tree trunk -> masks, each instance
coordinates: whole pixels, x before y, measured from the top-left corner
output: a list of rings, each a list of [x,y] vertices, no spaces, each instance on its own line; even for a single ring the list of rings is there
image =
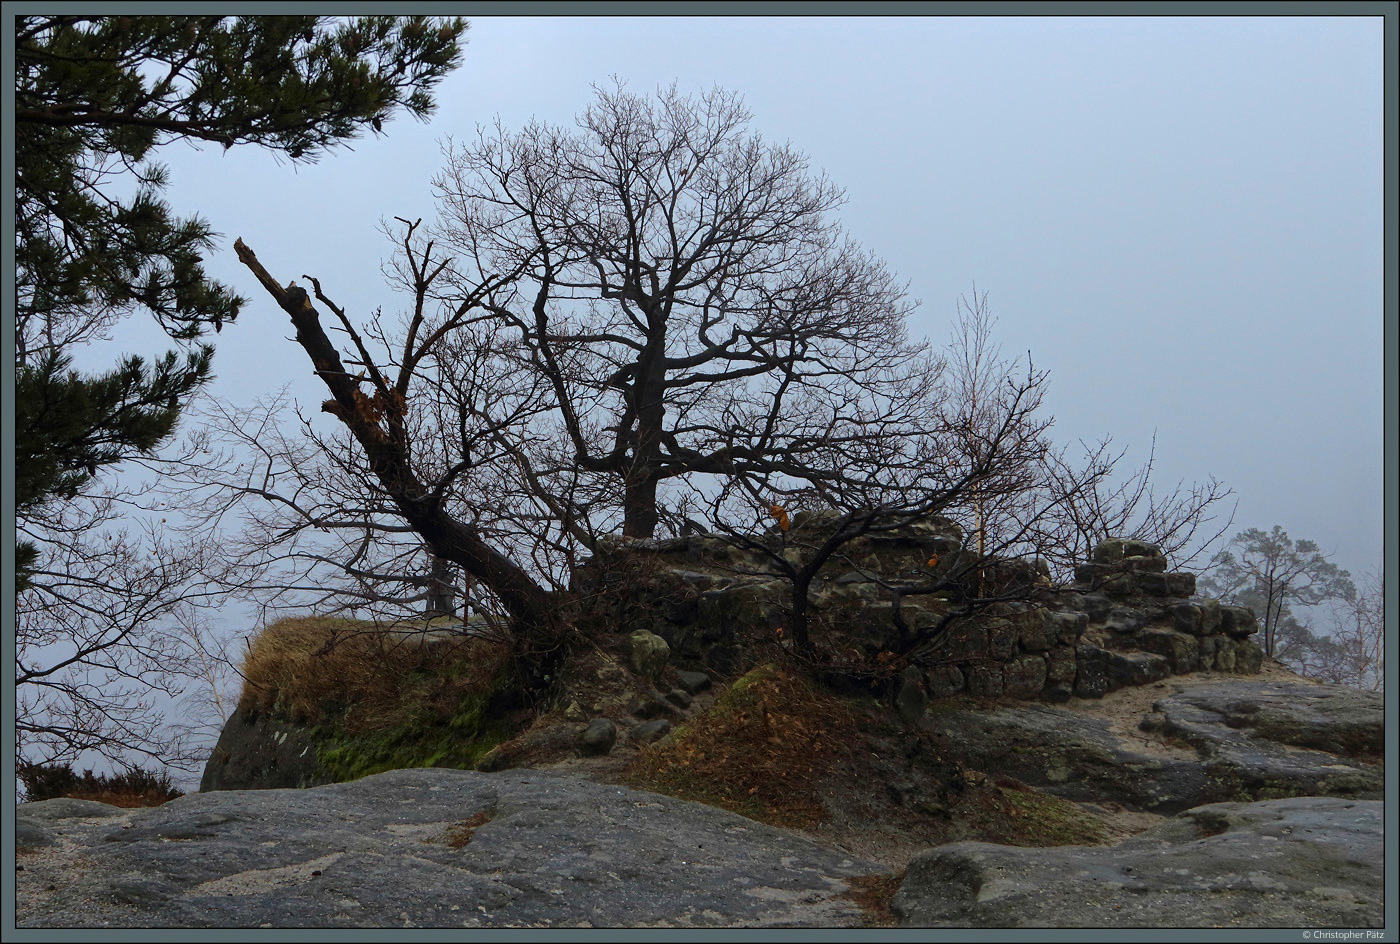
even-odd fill
[[[639,475],[640,481],[634,482],[629,480],[625,483],[623,535],[628,537],[647,538],[653,537],[659,521],[657,506],[657,484],[654,478],[644,477],[645,469]]]
[[[346,371],[336,347],[330,341],[305,291],[290,284],[284,289],[259,263],[254,253],[239,238],[234,245],[239,258],[290,317],[297,332],[296,339],[310,357],[317,373],[334,398],[322,404],[322,410],[339,418],[364,449],[370,468],[407,523],[420,535],[433,554],[460,566],[494,593],[511,616],[517,637],[528,650],[554,651],[565,627],[561,613],[546,591],[525,570],[486,543],[474,527],[449,515],[427,485],[418,480],[409,463],[407,443],[394,433],[393,425],[387,433],[373,412],[364,407],[368,399],[360,390],[356,378]]]
[[[665,418],[665,335],[664,318],[652,316],[659,326],[653,329],[649,341],[638,362],[638,372],[632,392],[636,414],[636,440],[630,466],[627,470],[624,481],[624,535],[630,537],[651,538],[659,522],[656,471],[660,466],[661,440]]]
[[[455,615],[455,591],[451,581],[450,563],[438,555],[432,555],[424,615],[427,620],[439,617],[451,617]]]

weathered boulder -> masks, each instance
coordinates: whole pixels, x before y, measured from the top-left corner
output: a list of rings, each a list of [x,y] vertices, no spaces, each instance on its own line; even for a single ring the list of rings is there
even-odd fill
[[[682,688],[692,696],[711,688],[711,680],[705,673],[683,670],[677,670],[677,677]]]
[[[636,743],[645,744],[655,742],[670,732],[672,725],[668,719],[660,718],[649,721],[637,726],[632,732],[632,738]]]
[[[1223,803],[1196,808],[1111,848],[1066,847],[1031,849],[974,842],[947,844],[918,856],[911,863],[891,906],[904,927],[957,927],[1122,928],[1126,927],[1379,928],[1384,926],[1383,802],[1304,797],[1251,803]]]
[[[240,788],[253,784],[265,788],[298,788],[330,783],[336,779],[317,759],[315,734],[309,728],[267,713],[245,712],[241,707],[235,709],[226,722],[205,766],[200,785],[201,791]]]
[[[1385,723],[1382,696],[1322,683],[1238,679],[1187,685],[1156,700],[1141,722],[1126,730],[1068,707],[1043,703],[930,710],[923,725],[944,740],[948,758],[971,768],[1008,775],[1037,788],[1079,802],[1112,803],[1134,810],[1170,813],[1209,803],[1309,795],[1380,800],[1384,784],[1381,755]]]
[[[668,663],[670,656],[670,647],[662,637],[645,630],[638,630],[628,637],[626,645],[630,668],[637,674],[655,680]]]
[[[41,802],[23,805],[17,808],[26,815],[17,817],[14,839],[15,849],[22,850],[54,845],[57,839],[51,825],[59,821],[84,818],[91,819],[104,819],[125,814],[123,809],[100,802],[67,797],[61,797]]]
[[[928,726],[943,738],[946,759],[976,771],[993,771],[1075,802],[1112,803],[1131,809],[1171,814],[1198,804],[1206,791],[1207,777],[1199,761],[1191,757],[1159,756],[1146,752],[1116,735],[1106,721],[1076,713],[1056,705],[1033,703],[989,709],[943,709],[929,715]]]
[[[515,771],[494,774],[414,768],[306,790],[221,791],[187,796],[150,810],[118,811],[122,821],[45,817],[45,802],[19,807],[17,821],[49,833],[66,851],[62,864],[76,866],[53,872],[21,854],[18,874],[19,927],[396,927],[597,927],[846,926],[862,924],[863,913],[845,894],[848,878],[887,870],[782,831],[705,805],[549,774]]]
[[[588,723],[578,735],[577,746],[579,753],[584,756],[600,756],[610,752],[617,740],[617,727],[614,722],[606,718],[595,718]]]
[[[1385,784],[1380,760],[1384,750],[1384,705],[1380,695],[1316,682],[1260,682],[1195,686],[1154,703],[1154,717],[1144,718],[1143,727],[1176,737],[1194,747],[1203,758],[1217,792],[1259,797],[1305,794],[1380,799]]]

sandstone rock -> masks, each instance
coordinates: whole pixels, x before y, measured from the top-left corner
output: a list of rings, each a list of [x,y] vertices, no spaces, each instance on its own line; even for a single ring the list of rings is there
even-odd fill
[[[1183,602],[1174,605],[1169,608],[1173,621],[1174,628],[1178,631],[1199,637],[1202,633],[1203,618],[1202,609],[1198,603]]]
[[[1018,634],[1016,626],[1010,620],[995,618],[983,620],[988,636],[988,651],[991,657],[1001,663],[1010,660],[1016,652],[1017,638]]]
[[[1380,760],[1384,731],[1383,699],[1379,695],[1314,683],[1234,680],[1193,685],[1158,699],[1142,730],[1193,748],[1194,757],[1177,750],[1153,749],[1130,732],[1112,729],[1106,721],[1049,704],[1007,705],[990,710],[954,709],[927,715],[926,726],[946,739],[948,759],[973,769],[998,772],[1075,802],[1115,803],[1129,809],[1170,813],[1209,803],[1309,795],[1380,800],[1385,780]]]
[[[1213,635],[1221,631],[1221,605],[1218,599],[1203,599],[1195,601],[1191,604],[1200,608],[1201,615],[1201,626],[1200,635]]]
[[[1261,669],[1263,661],[1263,650],[1251,640],[1245,639],[1238,639],[1234,641],[1235,659],[1235,671],[1241,674],[1257,674]]]
[[[1231,606],[1221,606],[1221,631],[1233,637],[1242,638],[1257,632],[1257,621],[1252,611],[1245,607]]]
[[[1153,613],[1145,608],[1119,605],[1113,607],[1110,613],[1101,621],[1103,628],[1115,634],[1134,634],[1147,626],[1152,619]]]
[[[108,818],[123,815],[123,809],[105,803],[68,797],[61,797],[48,800],[24,804],[16,808],[23,810],[27,819],[39,823],[43,823],[66,819],[87,818]]]
[[[1177,597],[1189,597],[1195,594],[1196,588],[1196,575],[1191,573],[1184,572],[1180,573],[1166,573],[1166,587],[1163,595]]]
[[[67,820],[58,823],[86,863],[55,891],[27,887],[20,898],[30,904],[17,915],[19,927],[255,928],[554,927],[836,927],[862,924],[865,915],[845,894],[849,877],[886,872],[885,868],[718,809],[648,793],[534,772],[485,773],[435,769],[392,771],[348,783],[303,790],[224,791],[186,796],[154,809],[121,812],[129,828]],[[42,823],[19,807],[19,822]],[[19,871],[19,883],[39,878]]]
[[[105,803],[66,797],[23,804],[16,808],[26,814],[16,819],[14,842],[17,851],[54,845],[57,838],[52,825],[63,820],[89,818],[102,819],[122,815],[123,810]]]
[[[1002,666],[992,663],[972,665],[967,672],[967,691],[971,694],[987,697],[996,697],[1002,695],[1005,690],[1005,683]]]
[[[934,666],[926,672],[927,693],[934,698],[941,698],[956,694],[964,690],[966,683],[963,673],[956,666],[948,665]]]
[[[636,743],[643,744],[653,743],[663,737],[670,732],[672,725],[669,719],[660,718],[649,721],[637,726],[632,733],[632,738]]]
[[[1153,653],[1152,652],[1112,652],[1108,653],[1107,670],[1110,690],[1126,686],[1141,686],[1167,677],[1172,674],[1172,667],[1167,658]]]
[[[1110,538],[1097,545],[1090,556],[1093,561],[1100,564],[1115,564],[1131,558],[1162,559],[1162,552],[1154,545],[1134,539],[1122,538]]]
[[[634,694],[629,699],[627,707],[630,714],[641,719],[650,719],[671,710],[667,703],[653,695],[639,694]]]
[[[1064,928],[1183,927],[1304,928],[1380,928],[1384,926],[1383,803],[1307,797],[1244,804],[1228,803],[1199,807],[1114,847],[1015,848],[975,842],[956,843],[936,848],[913,860],[891,906],[904,927]]]
[[[1075,650],[1070,646],[1058,645],[1046,652],[1047,670],[1046,680],[1047,686],[1047,694],[1061,693],[1065,696],[1071,695],[1076,676]]]
[[[578,752],[584,756],[598,756],[608,754],[616,742],[617,730],[615,723],[609,719],[603,718],[595,718],[581,731],[578,737]]]
[[[1384,704],[1380,695],[1334,685],[1264,681],[1197,686],[1155,702],[1154,710],[1162,714],[1162,731],[1192,745],[1206,758],[1220,791],[1237,791],[1251,796],[1303,794],[1380,798],[1384,783],[1378,761],[1384,750]]]
[[[678,670],[677,675],[681,687],[690,694],[695,695],[711,687],[711,680],[705,673],[682,670]]]
[[[1214,656],[1214,668],[1218,671],[1233,673],[1236,669],[1236,648],[1233,640],[1225,637],[1217,637],[1213,640]]]
[[[930,716],[929,727],[944,739],[946,759],[972,770],[995,772],[1074,802],[1114,803],[1129,809],[1171,813],[1199,804],[1208,791],[1207,774],[1199,760],[1150,755],[1113,734],[1106,722],[1048,704],[1029,703],[986,710],[946,709]]]
[[[1051,614],[1043,610],[1031,610],[1017,617],[1018,633],[1018,641],[1021,649],[1030,652],[1039,652],[1047,650],[1059,639],[1060,623],[1053,619]]]
[[[1198,643],[1195,636],[1174,629],[1160,628],[1148,628],[1134,636],[1134,642],[1141,650],[1159,655],[1168,660],[1172,674],[1186,674],[1196,670],[1200,664],[1200,655]]]
[[[1021,657],[1006,665],[1003,670],[1005,694],[1013,697],[1026,698],[1039,694],[1045,687],[1047,671],[1047,663],[1043,656],[1036,654],[1029,654]]]
[[[897,682],[895,701],[896,712],[907,723],[914,723],[922,717],[928,705],[928,697],[922,672],[916,667],[910,666],[902,671]]]
[[[249,714],[237,707],[225,724],[207,763],[200,784],[201,791],[235,788],[275,788],[312,786],[333,782],[333,775],[318,761],[313,734],[308,728],[264,714]]]
[[[662,637],[645,630],[638,630],[629,636],[627,642],[627,654],[630,667],[638,674],[651,679],[657,678],[670,659],[670,647]]]
[[[1108,673],[1108,664],[1109,652],[1096,646],[1082,644],[1075,647],[1075,653],[1077,664],[1073,691],[1075,695],[1085,698],[1100,698],[1109,691]]]

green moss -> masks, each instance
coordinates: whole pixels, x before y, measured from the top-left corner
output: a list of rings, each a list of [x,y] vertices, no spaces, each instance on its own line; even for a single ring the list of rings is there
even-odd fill
[[[339,619],[307,617],[283,620],[267,628],[251,648],[248,669],[249,683],[239,704],[255,702],[308,735],[316,757],[328,775],[341,782],[390,769],[427,766],[473,768],[489,750],[516,733],[518,714],[503,706],[514,683],[509,653],[498,645],[461,638],[408,639],[402,633],[452,624],[451,619],[411,620],[389,625]]]
[[[1006,804],[1010,830],[1019,846],[1097,845],[1108,841],[1108,836],[1101,822],[1072,802],[1051,795],[1028,789],[1011,789],[1001,791],[1001,798]]]
[[[486,718],[485,707],[492,693],[487,692],[463,701],[454,714],[446,719],[433,719],[415,713],[407,723],[386,729],[349,735],[337,725],[327,725],[316,729],[318,761],[339,781],[352,780],[388,770],[422,767],[474,769],[487,752],[517,732],[507,720]]]
[[[390,770],[423,767],[475,769],[489,751],[518,733],[516,719],[491,714],[490,707],[495,697],[512,684],[507,671],[498,672],[488,683],[460,698],[447,715],[442,708],[441,691],[445,672],[453,671],[450,665],[438,670],[423,667],[406,673],[401,683],[398,722],[384,727],[346,726],[344,714],[326,716],[313,730],[317,760],[339,783]]]
[[[734,681],[718,698],[713,709],[717,713],[749,705],[753,700],[751,689],[759,682],[776,680],[780,677],[777,667],[769,662],[755,668]]]

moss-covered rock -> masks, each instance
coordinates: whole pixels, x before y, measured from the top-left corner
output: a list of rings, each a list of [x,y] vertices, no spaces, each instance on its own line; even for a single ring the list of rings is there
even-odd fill
[[[388,625],[313,617],[281,621],[268,627],[253,643],[243,669],[247,679],[238,709],[227,723],[205,769],[200,790],[300,787],[355,779],[386,770],[417,767],[473,768],[490,749],[516,732],[522,720],[504,652],[500,648],[444,628],[443,622]]]

